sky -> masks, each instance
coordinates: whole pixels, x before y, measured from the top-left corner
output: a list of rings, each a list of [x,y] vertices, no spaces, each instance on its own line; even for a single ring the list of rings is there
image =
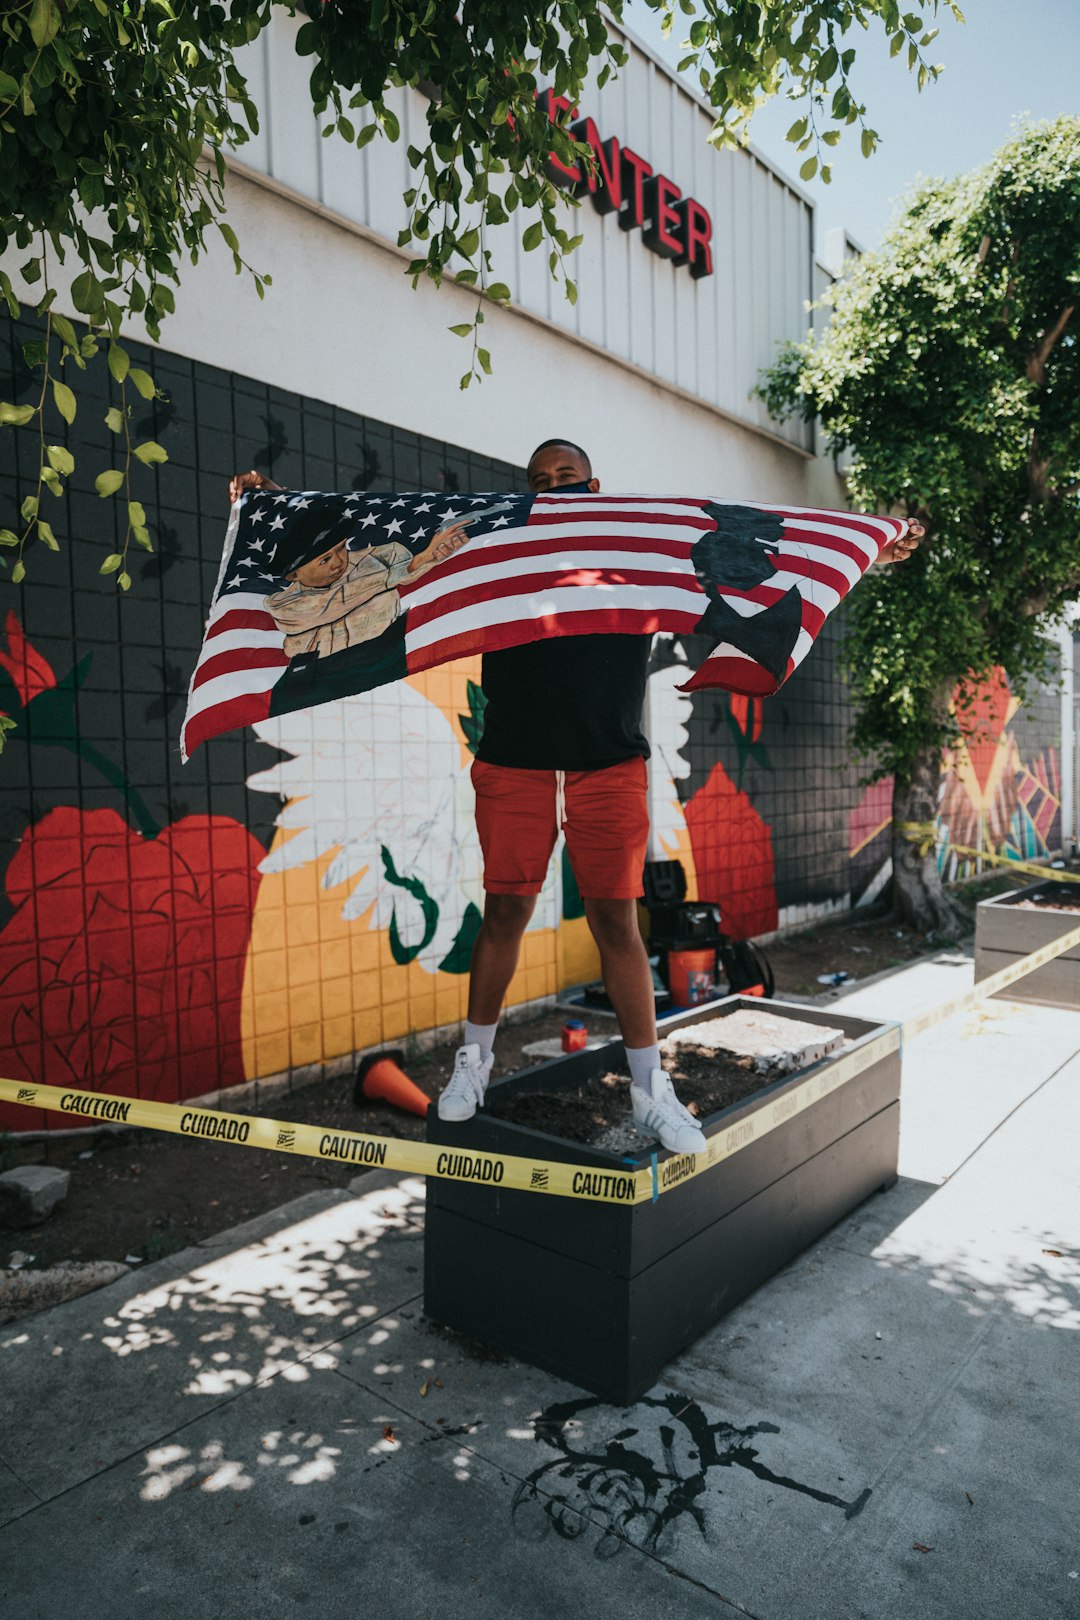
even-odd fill
[[[825,232],[842,225],[863,249],[876,248],[905,190],[920,177],[951,177],[982,165],[1011,135],[1017,117],[1026,114],[1037,120],[1080,111],[1080,0],[960,0],[967,22],[958,25],[944,6],[936,24],[941,31],[926,54],[945,71],[920,94],[903,55],[890,60],[883,30],[855,30],[850,42],[858,50],[852,76],[857,94],[867,107],[867,121],[880,135],[879,149],[868,161],[861,157],[857,126],[851,126],[831,153],[832,184],[813,181],[805,186],[816,204],[818,252],[823,252]],[[751,140],[768,160],[794,178],[805,157],[783,138],[800,111],[797,104],[780,97],[758,111],[751,124]],[[673,64],[684,54],[676,43],[663,42],[656,17],[641,0],[627,0],[625,24]],[[672,41],[686,37],[677,21]]]

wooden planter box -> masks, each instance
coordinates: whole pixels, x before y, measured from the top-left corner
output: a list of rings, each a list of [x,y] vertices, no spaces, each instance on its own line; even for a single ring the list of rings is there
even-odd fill
[[[1080,885],[1056,883],[1052,880],[1035,883],[1017,891],[980,902],[976,909],[975,979],[976,983],[1080,925]],[[1080,945],[1073,948],[998,993],[1003,999],[1080,1010]],[[1055,899],[1078,907],[1075,911],[1036,910],[1019,907],[1017,902],[1052,892]]]
[[[425,1311],[434,1319],[619,1404],[631,1403],[651,1387],[667,1362],[874,1191],[896,1180],[899,1129],[900,1055],[896,1049],[739,1151],[650,1203],[620,1206],[428,1179],[424,1285]],[[650,1164],[649,1152],[628,1159],[491,1117],[483,1110],[465,1124],[443,1123],[431,1109],[427,1140],[457,1149],[491,1151],[620,1171]],[[621,1042],[563,1057],[493,1084],[513,1093],[570,1086],[625,1063]],[[772,1082],[702,1122],[707,1137],[732,1131],[761,1109],[770,1111],[810,1076],[821,1076],[854,1049]],[[769,1012],[842,1029],[856,1048],[891,1027],[828,1011],[768,1002]],[[733,997],[681,1015],[680,1026],[713,1019],[745,1006],[761,1010],[760,1000]],[[674,1156],[660,1149],[660,1167]]]

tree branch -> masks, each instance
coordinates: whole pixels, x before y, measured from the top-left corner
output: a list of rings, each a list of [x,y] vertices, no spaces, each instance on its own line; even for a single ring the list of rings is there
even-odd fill
[[[1040,386],[1044,383],[1046,364],[1052,351],[1063,334],[1076,307],[1074,303],[1063,306],[1056,321],[1042,336],[1036,349],[1029,354],[1026,367],[1026,373],[1028,380]]]

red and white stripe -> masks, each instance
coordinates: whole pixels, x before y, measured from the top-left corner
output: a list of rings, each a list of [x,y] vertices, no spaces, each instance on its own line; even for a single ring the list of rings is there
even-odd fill
[[[588,497],[551,495],[536,496],[526,524],[478,536],[437,570],[401,590],[409,610],[405,644],[409,670],[422,670],[447,660],[505,648],[548,636],[599,633],[653,633],[659,630],[692,631],[706,605],[690,559],[691,548],[712,523],[693,499],[660,500],[646,496]]]
[[[266,719],[270,711],[270,692],[290,662],[284,652],[282,632],[264,605],[265,596],[238,592],[230,595],[212,612],[191,684],[181,740],[182,756],[186,760],[201,743],[218,734]]]

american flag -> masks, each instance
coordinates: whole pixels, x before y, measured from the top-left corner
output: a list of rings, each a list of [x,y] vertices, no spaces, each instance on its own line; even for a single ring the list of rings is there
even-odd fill
[[[879,555],[907,528],[905,519],[707,498],[596,494],[564,489],[540,495],[438,493],[372,496],[290,491],[248,493],[232,510],[219,578],[191,688],[181,739],[184,759],[210,737],[298,708],[361,691],[452,660],[559,635],[663,632],[709,634],[716,644],[683,689],[718,687],[747,695],[769,695],[778,689],[807,654],[826,618]],[[419,556],[436,534],[455,523],[468,524],[469,541],[449,558],[396,584],[397,602],[383,596],[383,617],[394,621],[361,647],[290,657],[269,600],[285,588],[290,536],[303,531],[328,547],[345,537],[350,558]],[[296,541],[291,556],[310,554]]]

